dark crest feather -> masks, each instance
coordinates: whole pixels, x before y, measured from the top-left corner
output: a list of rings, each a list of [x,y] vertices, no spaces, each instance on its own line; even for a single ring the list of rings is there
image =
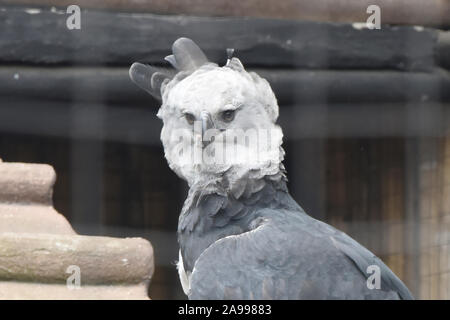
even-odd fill
[[[161,87],[175,76],[176,71],[152,66],[135,62],[130,68],[129,73],[131,80],[142,89],[146,91],[159,100],[161,100]],[[183,71],[192,72],[206,63],[208,63],[208,60],[203,52],[191,39],[185,38],[179,38],[173,43],[172,48],[173,54],[165,57],[165,60],[169,62],[177,71]]]
[[[173,55],[175,63],[174,67],[181,71],[193,71],[200,67],[206,63],[208,63],[208,60],[202,50],[191,39],[182,37],[178,39],[173,43],[172,48]]]
[[[166,79],[172,79],[175,72],[170,70],[154,67],[149,65],[145,65],[140,63],[133,63],[129,70],[129,74],[131,79],[137,86],[146,91],[159,100],[161,100],[161,86]]]

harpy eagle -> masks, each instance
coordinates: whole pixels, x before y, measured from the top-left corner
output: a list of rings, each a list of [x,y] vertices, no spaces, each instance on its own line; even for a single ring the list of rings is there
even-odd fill
[[[161,137],[169,167],[189,184],[190,190],[179,218],[178,230],[179,254],[178,269],[182,286],[189,299],[414,299],[407,287],[380,259],[346,234],[306,214],[289,193],[286,184],[286,172],[283,165],[282,132],[276,122],[279,110],[276,98],[268,82],[255,73],[246,71],[239,59],[230,56],[225,67],[210,62],[200,48],[190,39],[180,37],[172,46],[173,54],[165,58],[175,69],[167,70],[134,62],[130,69],[130,77],[137,85],[163,101],[157,115],[163,122]]]

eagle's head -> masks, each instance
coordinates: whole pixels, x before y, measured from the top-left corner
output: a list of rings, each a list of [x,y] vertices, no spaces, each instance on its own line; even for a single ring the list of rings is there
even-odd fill
[[[214,63],[209,62],[204,54],[192,40],[180,37],[172,46],[173,54],[165,58],[178,70],[175,74],[154,67],[136,63],[130,68],[130,75],[133,81],[148,92],[162,100],[162,104],[157,115],[164,123],[161,136],[166,158],[171,168],[191,185],[202,179],[210,179],[226,177],[231,183],[252,172],[259,172],[263,175],[278,173],[284,152],[281,148],[282,132],[276,122],[278,115],[278,103],[268,82],[253,72],[247,72],[238,58],[229,58],[227,64],[221,67]]]

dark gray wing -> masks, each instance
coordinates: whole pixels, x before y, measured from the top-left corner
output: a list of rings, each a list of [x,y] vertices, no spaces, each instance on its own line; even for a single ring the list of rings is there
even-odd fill
[[[237,235],[225,237],[215,242],[202,253],[196,262],[191,277],[189,299],[287,299],[286,284],[284,279],[276,277],[270,269],[264,270],[264,260],[270,259],[269,254],[274,245],[266,235],[273,232],[271,224],[263,223],[250,231]]]
[[[196,262],[190,280],[189,299],[384,299],[413,298],[403,284],[381,261],[351,238],[331,227],[298,212],[286,213],[268,210],[261,221],[254,229],[239,235],[225,237],[217,241],[202,253]],[[381,270],[382,284],[381,290],[370,290],[367,285],[366,267],[371,264],[378,264]]]
[[[349,236],[342,232],[338,231],[338,233],[334,238],[336,247],[344,253],[348,258],[352,260],[358,269],[362,274],[367,275],[367,268],[372,265],[380,267],[381,287],[385,290],[395,291],[403,300],[410,300],[414,299],[413,295],[399,278],[377,257],[371,252],[362,246]]]

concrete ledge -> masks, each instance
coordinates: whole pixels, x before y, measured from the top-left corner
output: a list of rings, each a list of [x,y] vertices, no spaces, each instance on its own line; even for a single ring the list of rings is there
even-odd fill
[[[154,271],[153,250],[151,244],[146,240],[139,238],[130,238],[120,239],[116,238],[69,235],[30,234],[20,233],[0,233],[0,280],[31,281],[45,283],[58,283],[65,284],[71,273],[66,273],[67,268],[72,265],[78,266],[81,270],[81,284],[136,284],[149,282]]]

